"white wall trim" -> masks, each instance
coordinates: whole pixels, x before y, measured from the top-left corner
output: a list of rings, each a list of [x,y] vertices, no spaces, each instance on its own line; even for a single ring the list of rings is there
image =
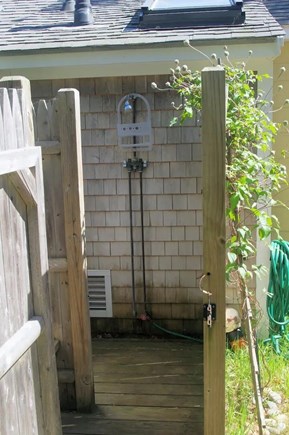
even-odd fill
[[[2,53],[0,57],[0,72],[1,76],[18,75],[23,75],[31,80],[48,79],[57,79],[91,77],[109,77],[160,74],[167,74],[176,56],[182,63],[193,63],[195,68],[202,68],[208,65],[208,60],[198,52],[188,47],[182,46],[174,46],[150,48],[143,47],[126,49],[110,50],[96,50],[73,52],[40,53],[32,54],[24,53],[15,55]],[[231,60],[241,60],[247,59],[249,50],[253,49],[252,67],[256,68],[254,63],[259,63],[265,60],[271,60],[279,55],[283,41],[283,37],[279,37],[271,42],[260,42],[248,41],[238,42],[228,41]],[[197,46],[209,57],[213,53],[223,58],[224,47],[223,41],[218,44]]]

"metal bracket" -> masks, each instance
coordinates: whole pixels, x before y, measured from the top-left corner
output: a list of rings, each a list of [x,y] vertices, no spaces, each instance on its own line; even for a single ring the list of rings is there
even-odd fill
[[[123,167],[127,169],[129,173],[130,172],[142,172],[147,168],[148,164],[148,162],[140,158],[138,159],[128,159],[128,160],[123,162]]]
[[[139,150],[143,150],[150,151],[152,148],[153,135],[151,123],[151,111],[150,106],[147,100],[144,96],[137,93],[132,93],[122,97],[118,104],[117,111],[117,127],[118,145],[123,148],[130,149],[134,151]],[[135,119],[129,123],[123,123],[122,119],[123,117],[123,110],[125,106],[125,102],[131,101],[134,106],[137,100],[141,100],[143,106],[141,114],[146,118],[141,122],[136,122]]]
[[[203,304],[203,320],[206,321],[208,326],[211,327],[212,325],[212,321],[215,321],[216,319],[216,304],[213,304],[209,303],[207,304]]]

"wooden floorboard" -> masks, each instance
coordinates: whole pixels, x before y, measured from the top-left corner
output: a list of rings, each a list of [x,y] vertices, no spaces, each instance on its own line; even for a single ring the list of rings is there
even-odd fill
[[[203,435],[203,422],[178,422],[156,421],[141,421],[110,420],[97,419],[99,420],[92,419],[84,420],[80,418],[71,421],[71,416],[66,425],[66,415],[63,418],[63,433],[77,435]]]
[[[203,356],[202,345],[183,340],[121,339],[101,339],[93,341],[93,363],[94,369],[95,407],[92,414],[63,413],[62,417],[63,425],[63,434],[84,435],[152,435],[156,434],[165,435],[203,434]]]
[[[121,383],[111,383],[99,382],[94,384],[95,393],[111,393],[134,394],[142,394],[153,395],[153,394],[169,396],[170,395],[180,395],[184,396],[188,395],[201,396],[203,395],[203,385],[201,382],[198,384],[188,384],[184,385],[172,384],[157,384],[153,383],[145,384],[139,384],[131,383],[133,384]]]
[[[146,375],[136,376],[132,373],[130,377],[121,377],[117,375],[110,375],[109,378],[105,376],[101,375],[94,376],[94,382],[99,382],[97,381],[103,382],[105,379],[105,382],[110,383],[120,382],[125,383],[129,383],[133,382],[141,384],[146,384],[149,382],[163,384],[174,384],[181,385],[192,384],[196,384],[203,383],[203,379],[201,374],[197,374],[193,375],[189,374],[180,375],[176,374],[168,374]]]
[[[99,405],[127,406],[133,406],[136,404],[140,406],[169,407],[185,407],[189,408],[196,407],[200,407],[200,396],[196,395],[190,395],[192,396],[184,395],[167,395],[151,394],[153,395],[145,394],[137,394],[111,393],[107,394],[99,393],[95,393],[95,402]]]

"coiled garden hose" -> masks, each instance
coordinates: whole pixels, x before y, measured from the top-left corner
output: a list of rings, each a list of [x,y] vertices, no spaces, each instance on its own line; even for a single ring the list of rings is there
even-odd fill
[[[289,242],[282,240],[275,240],[271,242],[270,251],[270,271],[267,301],[267,311],[269,318],[269,331],[270,339],[274,346],[276,352],[280,354],[279,339],[284,335],[287,339],[286,332],[286,327],[289,323]]]

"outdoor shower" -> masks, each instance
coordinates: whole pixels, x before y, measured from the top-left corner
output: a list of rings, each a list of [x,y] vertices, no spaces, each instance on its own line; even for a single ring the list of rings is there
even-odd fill
[[[149,104],[146,98],[139,94],[135,93],[131,93],[122,97],[118,104],[117,113],[117,125],[118,145],[122,148],[136,152],[138,150],[149,151],[152,147],[152,137],[151,116],[151,112]],[[137,122],[136,117],[136,110],[138,101],[142,103],[142,109],[140,113],[145,118],[141,121]],[[127,116],[131,115],[129,119]]]
[[[123,161],[123,167],[127,169],[128,173],[129,216],[131,259],[131,275],[132,305],[133,317],[143,321],[149,321],[151,325],[163,333],[169,334],[176,337],[187,339],[198,342],[202,342],[201,339],[196,338],[167,329],[155,322],[152,315],[149,311],[147,300],[146,267],[145,260],[144,221],[143,186],[143,172],[148,166],[148,162],[137,155],[139,150],[148,151],[152,149],[152,140],[151,113],[148,101],[142,95],[133,93],[123,96],[119,102],[117,112],[117,126],[118,142],[119,146],[132,153],[132,157]],[[139,207],[141,222],[141,244],[142,278],[144,312],[138,314],[136,308],[135,261],[133,212],[133,207],[132,200],[133,196],[132,189],[132,183],[133,174],[135,181],[139,177],[139,189],[140,203]]]
[[[142,262],[142,270],[143,292],[145,312],[147,312],[146,270],[145,265],[144,219],[143,194],[143,171],[148,167],[148,162],[137,156],[137,150],[150,150],[152,146],[152,139],[151,116],[150,108],[147,100],[140,94],[133,93],[125,96],[121,99],[118,105],[117,116],[118,122],[117,127],[118,139],[118,143],[120,147],[133,151],[133,158],[126,159],[123,163],[123,167],[127,169],[128,173],[129,205],[130,235],[131,259],[132,306],[133,312],[133,318],[137,317],[135,291],[135,265],[134,242],[133,219],[132,192],[132,173],[139,174],[140,202],[141,230]],[[144,117],[144,121],[137,122],[136,110],[138,99],[142,104],[142,111],[140,111]]]

